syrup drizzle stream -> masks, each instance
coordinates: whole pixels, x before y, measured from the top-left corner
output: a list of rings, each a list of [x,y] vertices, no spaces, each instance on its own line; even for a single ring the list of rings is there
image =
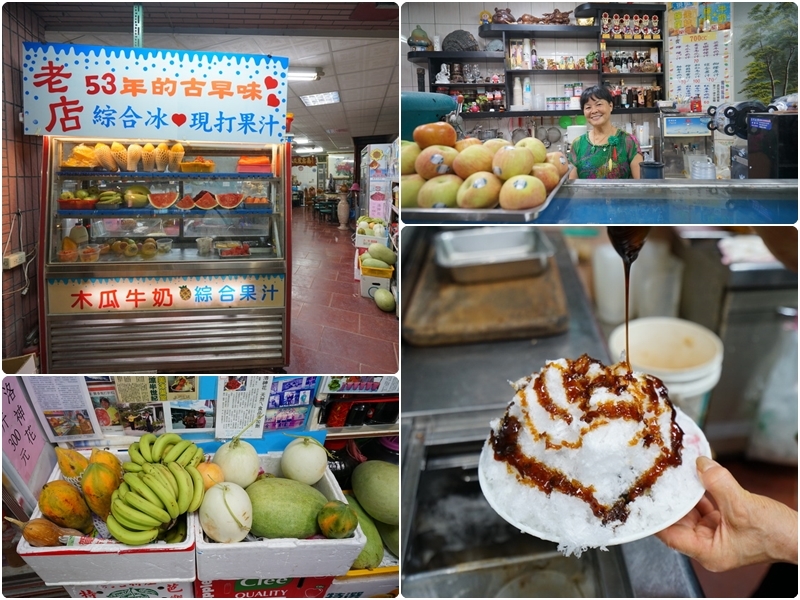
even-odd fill
[[[650,226],[609,226],[607,229],[608,235],[613,246],[622,259],[625,272],[625,331],[626,365],[629,372],[631,371],[629,342],[629,302],[630,274],[631,266],[638,256],[644,244],[646,237],[650,230]]]

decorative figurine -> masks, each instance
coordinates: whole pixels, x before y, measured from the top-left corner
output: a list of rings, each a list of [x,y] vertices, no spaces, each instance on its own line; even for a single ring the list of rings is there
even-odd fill
[[[643,14],[641,18],[641,31],[643,35],[649,35],[652,33],[650,25],[650,18],[647,14]]]
[[[625,14],[622,19],[622,30],[624,35],[632,35],[633,32],[632,27],[631,19],[629,14]]]
[[[611,28],[611,19],[608,12],[603,12],[601,16],[601,34],[605,35],[610,34]]]
[[[435,78],[435,83],[440,84],[447,84],[451,82],[449,78],[450,74],[449,66],[445,63],[443,63],[440,70],[437,74]]]
[[[495,8],[495,13],[492,17],[492,23],[497,24],[512,24],[516,22],[516,20],[511,13],[509,8],[501,9]]]
[[[407,42],[412,49],[418,51],[423,51],[433,47],[432,43],[428,37],[426,32],[417,24],[417,28],[413,30],[409,36]]]
[[[622,30],[621,23],[620,15],[615,13],[612,18],[611,23],[611,30],[612,34],[616,35],[620,35]]]
[[[654,36],[660,36],[659,18],[658,15],[653,15],[651,19],[651,31]]]

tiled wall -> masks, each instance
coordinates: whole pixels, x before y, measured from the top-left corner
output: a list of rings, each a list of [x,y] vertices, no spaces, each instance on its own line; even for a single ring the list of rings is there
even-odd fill
[[[495,13],[495,7],[503,8],[508,7],[514,17],[518,18],[525,14],[541,17],[557,8],[562,11],[574,10],[580,3],[547,2],[525,3],[460,3],[446,2],[438,3],[409,1],[401,5],[401,35],[407,37],[418,24],[432,41],[435,35],[443,40],[446,35],[457,29],[462,29],[471,33],[480,45],[482,51],[490,40],[478,36],[480,13],[485,10],[491,14]],[[593,50],[598,50],[595,40],[553,39],[537,38],[535,42],[538,57],[546,59],[565,56],[584,57]],[[564,84],[581,82],[581,76],[567,74],[539,75],[532,78],[532,93],[540,93],[546,98],[550,96],[563,97]],[[401,91],[417,91],[417,65],[405,60],[401,72]],[[630,122],[633,130],[646,119],[650,121],[650,132],[655,131],[655,120],[650,116],[640,115],[612,116],[612,123],[623,128]],[[516,119],[503,118],[479,121],[485,127],[500,127],[507,140],[511,131],[519,124]],[[482,73],[503,69],[503,63],[479,63]],[[583,76],[585,85],[597,85],[597,76]],[[545,125],[556,125],[559,117],[545,118]],[[402,58],[406,59],[411,48],[406,45],[401,48]],[[571,15],[571,25],[576,25],[574,15]],[[474,126],[477,122],[470,119],[469,126]]]
[[[44,42],[44,30],[35,14],[22,3],[4,3],[3,8],[3,48],[2,52],[3,72],[2,202],[2,240],[4,253],[24,250],[30,258],[38,250],[41,153],[41,141],[39,137],[23,135],[18,117],[22,110],[22,41]],[[27,286],[23,266],[3,273],[2,313],[3,317],[2,358],[20,355],[25,345],[25,338],[37,325],[37,286],[35,281],[37,266],[35,259],[28,269],[29,286],[24,296],[21,291]],[[23,248],[19,244],[19,229],[21,225],[23,236]],[[11,232],[11,225],[17,210],[19,214]]]

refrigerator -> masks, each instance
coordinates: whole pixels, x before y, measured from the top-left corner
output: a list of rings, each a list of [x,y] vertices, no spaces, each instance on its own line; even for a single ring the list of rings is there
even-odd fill
[[[395,157],[396,147],[391,144],[373,144],[367,146],[361,151],[359,181],[360,188],[359,197],[360,215],[383,219],[389,223],[392,203],[392,182],[398,180],[393,172],[397,161]]]
[[[147,143],[140,139],[100,139],[45,136],[40,224],[39,311],[43,371],[47,373],[103,373],[236,372],[284,367],[289,362],[291,266],[290,150],[289,144],[183,143],[183,161],[162,168],[137,161],[128,171],[91,164],[91,151],[100,145],[131,150]],[[165,140],[166,147],[175,148],[175,140]]]

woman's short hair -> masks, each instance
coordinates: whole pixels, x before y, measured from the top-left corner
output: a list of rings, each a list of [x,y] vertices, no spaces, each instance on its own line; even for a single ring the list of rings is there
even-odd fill
[[[607,86],[591,86],[583,91],[580,98],[580,106],[582,110],[590,99],[607,101],[609,104],[613,104],[613,97]]]

